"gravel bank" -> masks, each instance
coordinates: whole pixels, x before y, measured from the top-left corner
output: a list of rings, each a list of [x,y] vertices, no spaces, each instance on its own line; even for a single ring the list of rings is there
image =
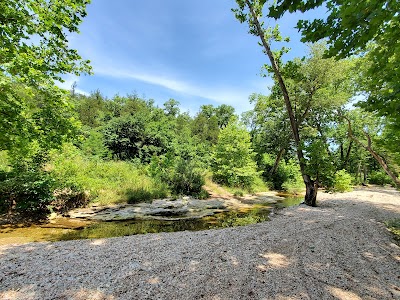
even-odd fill
[[[164,233],[105,239],[0,246],[0,299],[176,299],[400,299],[400,248],[394,243],[391,235],[381,221],[400,217],[400,194],[393,190],[373,189],[369,188],[343,194],[332,195],[319,193],[319,208],[310,208],[303,205],[279,211],[271,221],[249,226],[207,231]]]

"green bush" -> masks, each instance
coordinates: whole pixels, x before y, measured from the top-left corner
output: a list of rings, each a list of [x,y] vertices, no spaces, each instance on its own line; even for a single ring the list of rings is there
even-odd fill
[[[0,184],[0,211],[16,213],[34,219],[40,219],[45,217],[48,213],[53,212],[62,214],[71,209],[85,205],[87,202],[87,196],[82,189],[77,186],[58,180],[53,173],[40,170],[28,170],[24,172],[10,172],[3,175]]]
[[[343,169],[339,171],[334,175],[334,191],[338,192],[342,192],[351,191],[352,189],[352,179],[351,175],[345,170]]]
[[[168,196],[168,194],[166,190],[153,190],[153,191],[142,188],[139,188],[135,189],[128,189],[126,192],[127,202],[130,204],[134,204],[142,202],[149,202],[154,199],[164,198]]]
[[[197,195],[196,193],[195,197],[201,200],[204,199],[206,199],[210,197],[210,194],[205,189],[201,189],[201,190]]]
[[[34,217],[42,217],[50,211],[50,204],[55,199],[53,192],[56,186],[56,181],[48,172],[32,171],[28,171],[26,172],[17,174],[11,173],[7,175],[6,179],[0,182],[0,209],[2,212],[13,211]]]
[[[243,191],[239,190],[235,190],[237,191],[234,191],[233,195],[235,196],[233,197],[243,197],[244,195]]]
[[[259,175],[261,173],[256,170],[256,164],[254,160],[255,155],[252,148],[251,148],[250,135],[244,127],[239,124],[234,120],[232,120],[225,128],[220,131],[218,141],[213,154],[213,160],[211,166],[213,174],[213,180],[218,183],[231,187],[236,187],[250,189]]]
[[[197,162],[190,159],[184,159],[180,157],[174,157],[170,152],[167,155],[158,157],[153,157],[149,167],[149,172],[154,179],[167,183],[167,184],[173,195],[189,195],[197,197],[206,197],[207,193],[201,188],[205,183],[204,174],[199,170]]]
[[[60,184],[60,187],[56,188],[53,193],[54,199],[50,204],[50,210],[59,214],[63,214],[74,208],[81,207],[85,206],[89,200],[89,196],[82,188],[72,184]]]
[[[181,195],[179,194],[188,195],[196,195],[200,193],[205,182],[203,175],[195,168],[195,164],[189,161],[182,159],[178,159],[173,171],[169,179],[168,183],[171,190],[174,194]]]
[[[296,160],[292,159],[287,160],[283,159],[280,162],[277,169],[273,175],[269,173],[275,162],[275,158],[270,154],[265,153],[267,154],[263,154],[261,161],[259,163],[259,168],[263,171],[262,175],[264,179],[269,183],[270,188],[277,190],[283,190],[287,191],[291,193],[297,193],[305,189],[298,162]]]
[[[382,186],[386,184],[392,184],[392,180],[391,179],[385,172],[381,171],[375,171],[370,173],[368,177],[368,182],[372,184],[380,185]]]
[[[86,155],[91,156],[96,156],[100,158],[107,159],[111,159],[112,155],[111,151],[105,146],[104,137],[102,133],[97,130],[93,129],[88,131],[85,135],[85,139],[83,140],[79,146]]]
[[[303,180],[301,176],[297,176],[297,177],[289,179],[282,184],[282,189],[287,192],[293,194],[298,194],[305,190],[305,185]]]

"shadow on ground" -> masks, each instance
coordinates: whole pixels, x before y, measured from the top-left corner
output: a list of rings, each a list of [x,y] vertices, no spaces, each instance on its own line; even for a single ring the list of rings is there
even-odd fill
[[[162,233],[118,238],[30,244],[0,247],[0,299],[344,299],[399,299],[400,251],[382,222],[386,220],[400,217],[400,194],[383,194],[376,191],[356,191],[352,193],[333,196],[328,194],[317,209],[303,206],[282,210],[272,221],[243,227],[194,232]]]

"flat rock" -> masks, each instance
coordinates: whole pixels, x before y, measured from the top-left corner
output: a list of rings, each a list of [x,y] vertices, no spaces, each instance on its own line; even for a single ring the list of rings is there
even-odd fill
[[[76,218],[101,221],[115,221],[120,220],[143,219],[174,220],[181,219],[201,218],[207,216],[226,210],[227,206],[223,199],[219,199],[199,200],[188,197],[184,197],[176,200],[170,199],[159,199],[155,200],[150,203],[129,204],[86,208],[72,210],[68,214],[70,218]]]

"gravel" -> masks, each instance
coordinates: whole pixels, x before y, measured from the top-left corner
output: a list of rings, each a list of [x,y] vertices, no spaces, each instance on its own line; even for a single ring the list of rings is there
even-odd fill
[[[365,188],[344,194],[319,193],[319,207],[313,208],[302,205],[277,211],[271,221],[248,226],[195,232],[162,233],[105,239],[38,243],[0,246],[0,299],[186,299],[392,299],[400,299],[400,249],[384,225],[383,221],[400,217],[400,194],[391,189]]]

